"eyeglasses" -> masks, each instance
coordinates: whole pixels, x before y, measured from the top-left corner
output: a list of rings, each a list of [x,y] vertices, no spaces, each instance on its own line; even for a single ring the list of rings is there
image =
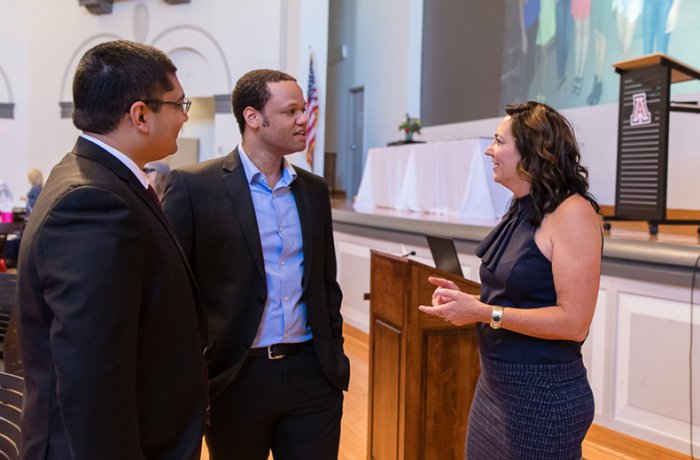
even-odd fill
[[[192,105],[192,101],[188,98],[184,98],[181,102],[166,101],[158,100],[143,100],[141,101],[147,104],[164,104],[176,106],[181,111],[185,114],[187,114]]]

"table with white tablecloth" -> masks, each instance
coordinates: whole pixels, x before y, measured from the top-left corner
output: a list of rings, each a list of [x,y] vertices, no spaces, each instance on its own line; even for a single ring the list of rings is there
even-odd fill
[[[370,211],[381,208],[412,212],[422,212],[471,219],[499,219],[505,211],[512,193],[504,187],[493,182],[492,162],[483,153],[491,141],[487,137],[454,141],[422,143],[369,149],[360,187],[354,205],[357,211]]]

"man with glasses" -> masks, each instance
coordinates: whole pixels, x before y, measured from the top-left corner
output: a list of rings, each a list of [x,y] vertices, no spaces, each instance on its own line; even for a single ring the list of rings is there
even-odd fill
[[[329,460],[337,458],[343,397],[349,378],[349,362],[343,351],[341,304],[342,295],[336,279],[336,265],[328,187],[321,178],[289,164],[284,156],[306,148],[307,119],[303,92],[293,77],[275,70],[253,70],[239,79],[232,93],[233,110],[242,136],[242,143],[227,156],[171,172],[164,196],[164,208],[182,242],[200,286],[209,327],[209,366],[212,422],[205,433],[211,460],[266,460],[271,449],[276,460]]]
[[[127,41],[112,41],[92,47],[79,62],[73,82],[74,125],[83,132],[70,152],[53,168],[28,222],[21,247],[18,274],[18,312],[26,390],[22,432],[23,459],[88,459],[113,460],[153,458],[175,460],[199,458],[207,405],[206,374],[202,352],[206,331],[195,283],[182,250],[157,201],[150,192],[142,169],[147,162],[161,159],[177,151],[176,140],[190,105],[176,76],[176,68],[165,54],[150,46]]]

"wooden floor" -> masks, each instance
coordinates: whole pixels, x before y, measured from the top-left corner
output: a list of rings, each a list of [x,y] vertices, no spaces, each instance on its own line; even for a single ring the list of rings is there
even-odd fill
[[[368,373],[369,351],[367,334],[349,326],[345,327],[345,350],[351,362],[351,378],[349,390],[345,395],[344,413],[342,425],[339,460],[367,460],[367,432]],[[682,455],[619,433],[594,425],[589,432],[583,445],[584,460],[689,460],[689,456]],[[201,460],[210,460],[205,448]]]

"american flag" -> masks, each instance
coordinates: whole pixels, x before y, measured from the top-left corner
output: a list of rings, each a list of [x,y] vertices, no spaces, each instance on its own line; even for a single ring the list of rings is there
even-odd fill
[[[313,167],[313,157],[316,141],[316,129],[318,121],[319,111],[319,104],[317,90],[313,68],[313,59],[310,55],[309,75],[306,108],[306,114],[308,118],[307,133],[307,140],[306,159],[310,166]]]

